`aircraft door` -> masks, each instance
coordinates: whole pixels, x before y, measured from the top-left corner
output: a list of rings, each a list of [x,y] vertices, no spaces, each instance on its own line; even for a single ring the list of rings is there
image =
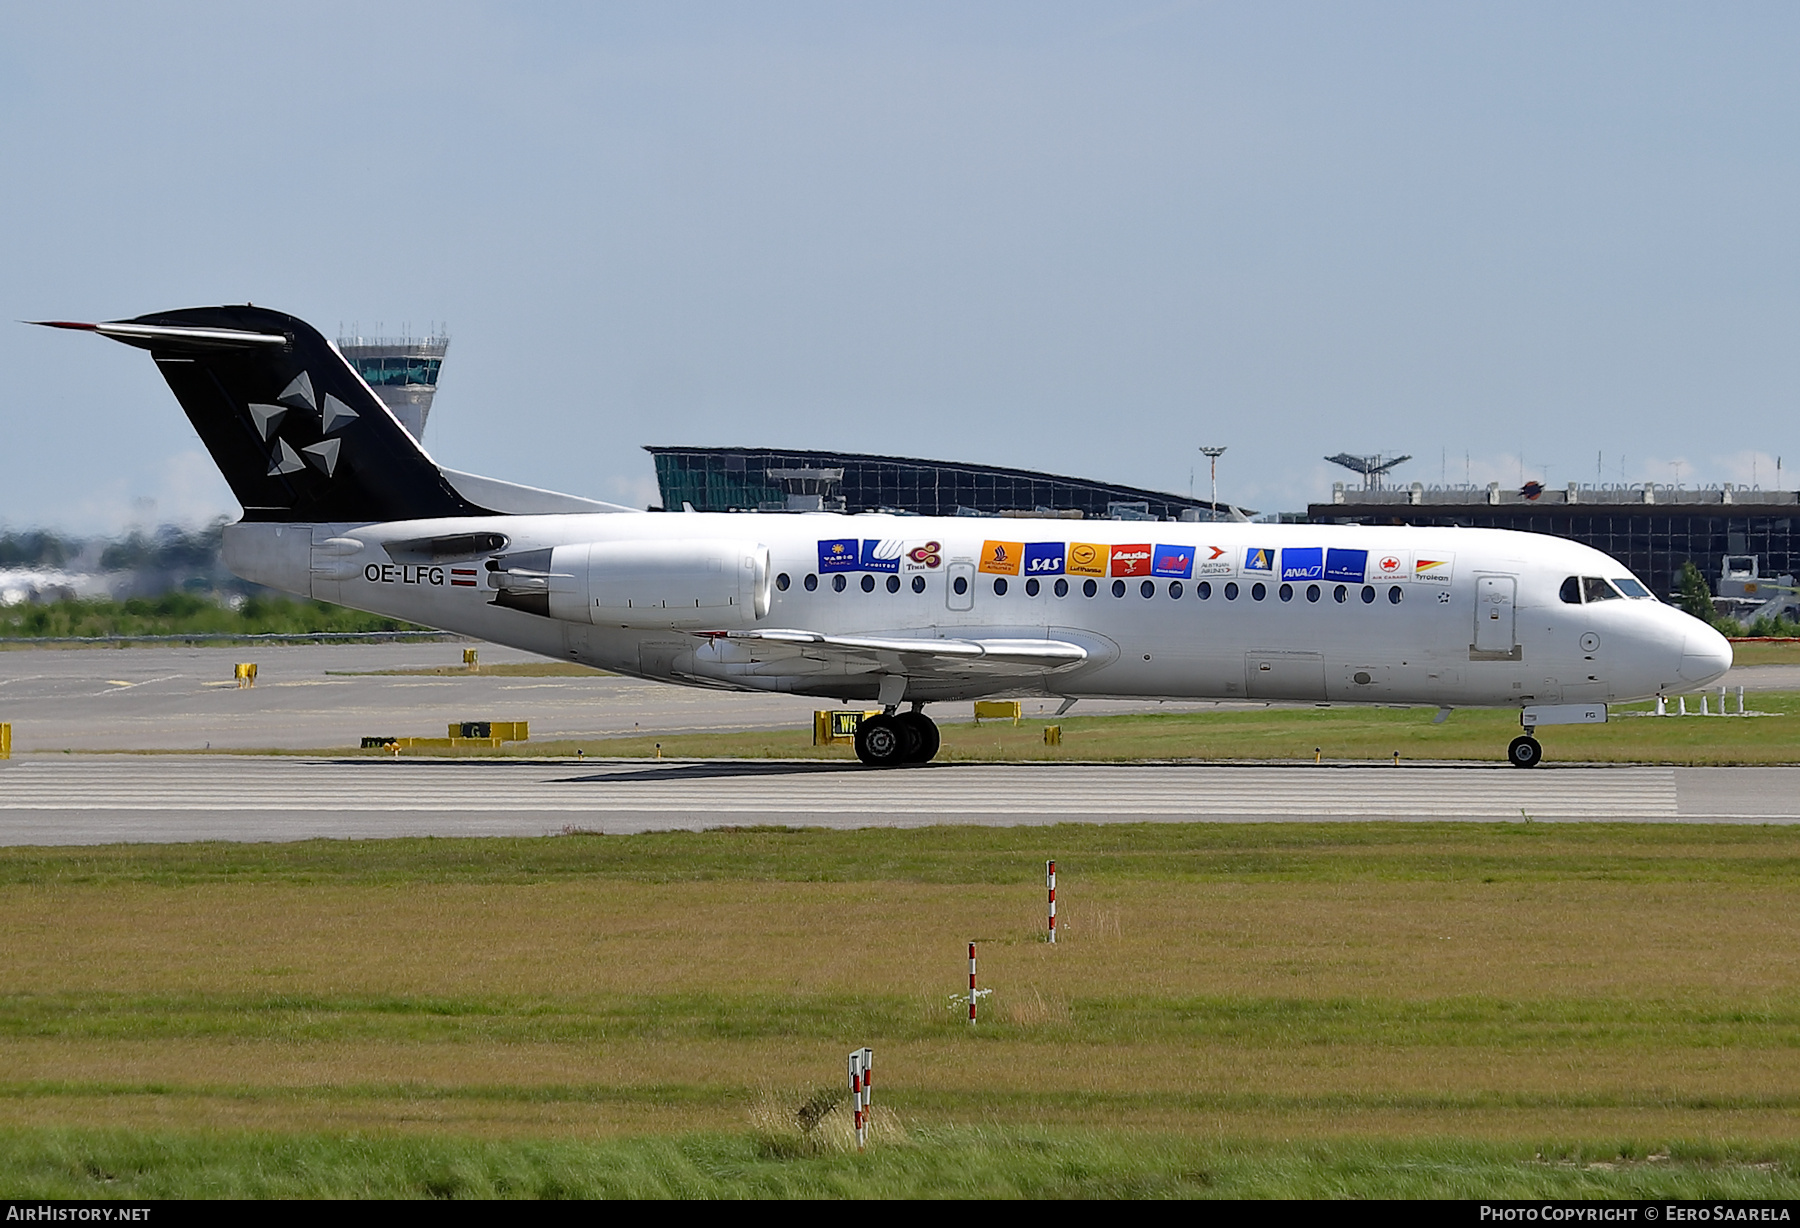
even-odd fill
[[[1516,645],[1515,593],[1517,584],[1512,576],[1482,576],[1478,578],[1473,649],[1478,653],[1491,653],[1511,657]]]
[[[975,583],[975,569],[974,564],[966,562],[951,562],[946,569],[946,595],[948,608],[952,610],[965,611],[972,609]]]

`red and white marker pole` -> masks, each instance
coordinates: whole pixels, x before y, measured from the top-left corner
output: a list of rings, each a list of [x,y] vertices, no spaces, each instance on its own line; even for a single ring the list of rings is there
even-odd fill
[[[968,955],[969,1021],[972,1026],[977,1020],[976,944],[972,941],[968,945]]]
[[[865,1135],[865,1122],[863,1106],[864,1088],[862,1066],[863,1050],[852,1050],[848,1056],[848,1069],[850,1085],[852,1093],[855,1138],[859,1151],[863,1150]]]
[[[1046,875],[1048,902],[1048,942],[1054,944],[1057,940],[1056,917],[1056,863],[1053,859],[1046,862]]]
[[[862,1071],[862,1111],[864,1136],[866,1140],[871,1118],[873,1071],[873,1053],[872,1048],[865,1047],[860,1051]]]

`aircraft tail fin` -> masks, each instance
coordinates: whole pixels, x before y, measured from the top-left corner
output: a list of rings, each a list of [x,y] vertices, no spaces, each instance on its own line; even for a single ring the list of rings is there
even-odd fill
[[[284,313],[251,306],[182,309],[100,324],[43,321],[48,326],[90,331],[148,351],[251,521],[356,522],[493,514],[458,491],[332,344],[305,322]]]

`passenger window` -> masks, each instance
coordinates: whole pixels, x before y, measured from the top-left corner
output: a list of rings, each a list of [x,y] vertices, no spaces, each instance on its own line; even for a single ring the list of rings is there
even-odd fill
[[[1259,602],[1265,599],[1267,594],[1266,586],[1263,583],[1259,582],[1252,587],[1251,594],[1252,598]]]
[[[968,592],[969,584],[967,578],[963,576],[957,576],[953,582],[953,588],[955,593],[960,596]]]
[[[921,594],[925,591],[926,585],[925,578],[921,575],[914,575],[911,586],[913,591]]]
[[[1239,594],[1239,586],[1234,582],[1228,582],[1224,589],[1224,596],[1229,601],[1235,601]]]
[[[1394,586],[1389,588],[1388,597],[1391,604],[1397,605],[1401,603],[1403,599],[1403,592],[1400,586]]]
[[[1316,583],[1308,586],[1306,593],[1307,600],[1311,603],[1315,603],[1319,601],[1321,594],[1321,589]]]
[[[786,591],[790,585],[790,579],[787,573],[779,573],[776,579],[776,588],[780,591]]]
[[[1143,598],[1148,599],[1154,596],[1155,590],[1155,584],[1151,581],[1145,579],[1140,586],[1140,591]]]
[[[1212,593],[1212,588],[1210,582],[1202,581],[1196,587],[1197,596],[1202,600],[1209,600]]]
[[[1038,596],[1040,591],[1040,581],[1034,577],[1026,581],[1026,595],[1033,597]]]
[[[1361,589],[1361,598],[1364,604],[1369,604],[1374,602],[1376,595],[1376,591],[1374,587],[1366,585]]]
[[[873,575],[866,574],[862,577],[861,584],[862,590],[866,593],[873,592],[875,587],[875,579]]]
[[[810,573],[805,576],[803,583],[805,589],[810,592],[817,590],[818,579],[816,575]]]
[[[993,582],[993,590],[996,596],[1004,596],[1008,590],[1008,581],[1004,578],[996,578]]]
[[[898,576],[894,575],[890,575],[886,581],[886,586],[887,590],[890,594],[898,592],[901,586]]]
[[[833,576],[832,585],[834,591],[842,593],[847,585],[846,577],[841,574]]]
[[[1179,581],[1171,581],[1168,587],[1169,596],[1173,599],[1180,599],[1183,593],[1183,584]]]
[[[1122,580],[1115,580],[1112,589],[1115,598],[1124,598],[1126,591],[1126,583]]]
[[[1570,576],[1563,581],[1559,593],[1560,599],[1563,603],[1572,604],[1581,604],[1581,586],[1580,577]]]
[[[1582,577],[1582,587],[1585,601],[1590,603],[1600,601],[1615,599],[1621,599],[1619,593],[1611,587],[1605,579],[1597,577]]]
[[[1280,586],[1278,591],[1279,597],[1284,603],[1292,600],[1294,590],[1290,584],[1285,583]]]
[[[1346,602],[1348,594],[1347,586],[1343,585],[1338,585],[1334,590],[1334,601],[1341,604]]]
[[[1055,595],[1060,598],[1067,596],[1068,590],[1068,584],[1066,580],[1060,578],[1055,582],[1054,589]]]
[[[1083,585],[1083,591],[1085,596],[1091,598],[1095,596],[1098,590],[1096,581],[1092,579],[1087,579]]]

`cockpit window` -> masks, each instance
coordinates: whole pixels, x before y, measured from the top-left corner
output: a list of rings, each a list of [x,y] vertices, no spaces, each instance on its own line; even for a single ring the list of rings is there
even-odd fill
[[[1562,602],[1569,604],[1582,604],[1580,577],[1570,576],[1563,581],[1560,590],[1560,598]]]
[[[1651,597],[1650,592],[1638,580],[1628,577],[1615,578],[1612,583],[1629,598],[1638,599]]]
[[[1605,579],[1597,577],[1582,577],[1582,585],[1585,601],[1590,603],[1604,600],[1619,599],[1621,595]]]

